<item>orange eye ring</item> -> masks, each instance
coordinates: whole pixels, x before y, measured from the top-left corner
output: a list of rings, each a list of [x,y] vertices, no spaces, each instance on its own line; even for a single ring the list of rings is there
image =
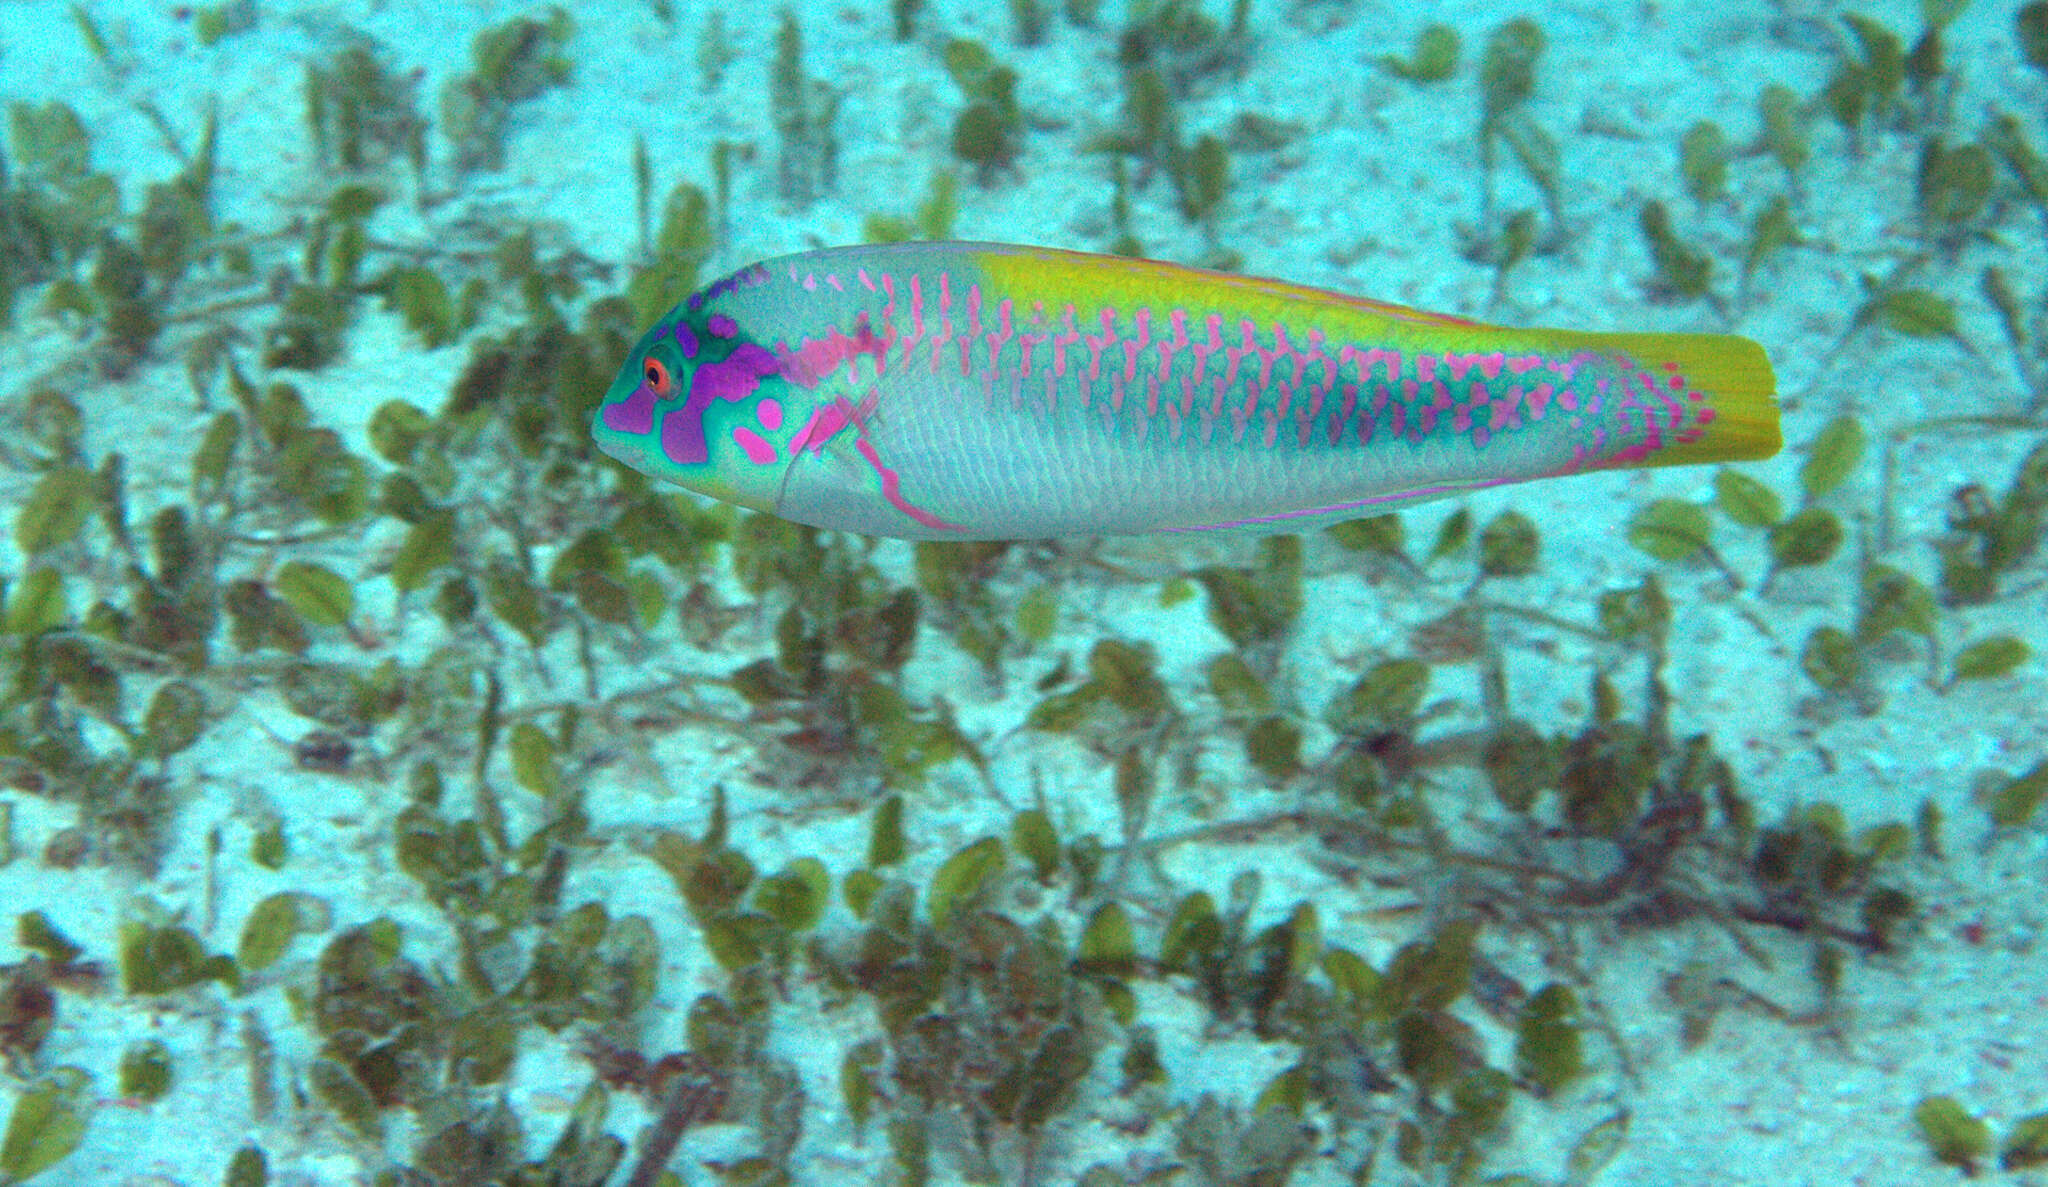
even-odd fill
[[[673,389],[673,377],[667,366],[660,360],[651,356],[643,361],[643,379],[646,387],[658,397],[666,398]]]

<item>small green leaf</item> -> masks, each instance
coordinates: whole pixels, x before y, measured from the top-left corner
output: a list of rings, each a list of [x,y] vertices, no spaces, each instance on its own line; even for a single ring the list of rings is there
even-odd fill
[[[453,342],[459,330],[459,316],[455,299],[444,281],[434,271],[422,266],[409,266],[395,269],[386,282],[387,306],[399,312],[407,328],[419,336],[423,345],[429,349],[435,349]]]
[[[1034,875],[1041,881],[1047,881],[1058,869],[1060,854],[1058,834],[1044,809],[1030,808],[1019,812],[1013,820],[1011,832],[1011,843],[1024,858],[1032,864]]]
[[[1482,528],[1478,540],[1481,574],[1490,577],[1520,577],[1535,571],[1539,542],[1535,525],[1526,515],[1510,510],[1497,515]]]
[[[1961,1168],[1967,1173],[1973,1173],[1977,1162],[1991,1151],[1991,1134],[1988,1125],[1981,1119],[1971,1115],[1952,1096],[1924,1097],[1914,1108],[1912,1116],[1930,1150],[1938,1161]]]
[[[71,1154],[81,1143],[87,1125],[90,1081],[84,1070],[67,1066],[54,1069],[21,1093],[16,1100],[0,1145],[0,1178],[11,1183],[26,1182]]]
[[[983,838],[966,846],[947,859],[934,874],[928,888],[928,914],[934,925],[943,925],[957,906],[973,899],[1004,866],[1005,854],[1001,839],[992,836]]]
[[[2028,824],[2048,794],[2048,759],[2035,764],[2032,768],[1982,796],[1981,800],[1995,824],[2005,827],[2020,827]]]
[[[45,180],[60,181],[85,175],[90,166],[90,143],[86,128],[74,109],[61,101],[51,100],[40,105],[18,102],[9,103],[9,140],[17,159],[27,172],[41,175]]]
[[[1169,707],[1165,686],[1154,671],[1155,657],[1149,647],[1137,646],[1114,639],[1102,639],[1091,649],[1089,660],[1091,679],[1099,695],[1133,714],[1147,717],[1156,715]]]
[[[1428,557],[1431,562],[1451,555],[1463,548],[1470,538],[1472,518],[1470,510],[1459,506],[1440,523]]]
[[[2048,1113],[2037,1113],[2015,1120],[2001,1148],[1999,1169],[2009,1171],[2048,1166]]]
[[[1700,120],[1691,125],[1682,138],[1680,145],[1681,172],[1688,191],[1696,201],[1703,203],[1714,201],[1725,194],[1731,150],[1719,125],[1711,120]]]
[[[1921,0],[1920,7],[1924,24],[1935,31],[1946,27],[1967,8],[1969,0]]]
[[[352,1071],[343,1062],[327,1057],[317,1057],[307,1066],[307,1078],[315,1096],[330,1109],[345,1124],[359,1135],[374,1142],[381,1135],[381,1123],[377,1101]]]
[[[2024,60],[2038,71],[2048,74],[2048,4],[2035,0],[2022,6],[2015,16],[2015,29]]]
[[[1771,527],[1783,517],[1782,501],[1776,493],[1760,482],[1738,471],[1724,468],[1716,473],[1714,480],[1716,506],[1733,521],[1747,527]]]
[[[1342,548],[1355,552],[1366,552],[1389,556],[1401,556],[1406,542],[1401,518],[1396,514],[1390,513],[1336,524],[1326,529],[1326,534]]]
[[[1990,679],[2006,675],[2030,658],[2031,650],[2025,642],[2013,635],[1995,635],[1971,643],[1955,655],[1952,679],[1956,681]]]
[[[1955,228],[1967,223],[1983,211],[1991,190],[1993,165],[1991,152],[1981,144],[1965,144],[1949,148],[1934,136],[1923,145],[1917,172],[1917,196],[1923,222],[1937,228]]]
[[[162,1042],[154,1039],[146,1039],[133,1044],[124,1051],[118,1064],[118,1081],[120,1097],[144,1103],[154,1103],[167,1095],[172,1085],[173,1069],[169,1052]]]
[[[1433,22],[1417,33],[1410,58],[1405,61],[1393,55],[1381,56],[1380,65],[1388,72],[1411,82],[1432,83],[1448,79],[1455,72],[1460,46],[1458,35],[1450,26]]]
[[[1526,18],[1517,18],[1502,23],[1491,32],[1482,54],[1479,77],[1483,101],[1482,129],[1491,129],[1506,112],[1519,105],[1533,94],[1535,69],[1545,48],[1546,37],[1535,22]]]
[[[250,858],[261,868],[273,871],[281,869],[288,854],[288,844],[281,821],[273,817],[261,823],[256,829],[251,839]]]
[[[228,469],[240,440],[242,422],[236,415],[225,411],[217,413],[210,421],[192,458],[192,475],[195,488],[207,495],[217,494],[225,481]]]
[[[136,748],[138,756],[156,759],[165,759],[190,747],[200,735],[204,722],[204,699],[196,687],[184,681],[171,681],[159,687],[153,695],[144,718],[141,734]]]
[[[15,521],[15,543],[24,554],[34,555],[68,544],[74,539],[97,507],[97,481],[92,471],[82,466],[63,465],[44,472],[17,513]]]
[[[1217,630],[1239,648],[1276,643],[1291,629],[1302,607],[1300,542],[1297,536],[1279,536],[1260,541],[1257,564],[1250,567],[1208,566],[1193,574],[1208,592],[1208,618]]]
[[[1932,640],[1935,626],[1936,604],[1932,592],[1910,575],[1889,565],[1871,564],[1864,571],[1855,635],[1858,645],[1869,646],[1898,630]]]
[[[1650,286],[1653,292],[1680,298],[1697,298],[1709,293],[1713,267],[1711,258],[1684,242],[1673,229],[1668,211],[1661,201],[1652,200],[1645,203],[1639,212],[1639,226],[1649,245],[1656,275]]]
[[[120,965],[124,990],[132,994],[164,994],[216,979],[234,990],[239,987],[239,974],[234,961],[223,955],[209,955],[197,937],[187,928],[174,925],[159,928],[132,920],[120,926]]]
[[[1817,686],[1831,693],[1846,694],[1855,687],[1862,674],[1861,660],[1853,640],[1846,632],[1831,626],[1820,626],[1810,633],[1802,649],[1800,660],[1801,668]]]
[[[1628,1132],[1630,1115],[1625,1109],[1590,1128],[1574,1143],[1567,1159],[1566,1184],[1579,1185],[1592,1183],[1603,1169],[1612,1161],[1623,1145]]]
[[[54,965],[63,966],[71,964],[83,953],[82,947],[56,928],[42,911],[29,911],[18,916],[16,922],[16,943],[23,949],[39,954]]]
[[[17,586],[6,591],[5,613],[0,618],[0,630],[12,635],[31,635],[54,629],[63,623],[68,615],[64,579],[58,571],[49,567],[39,566],[30,571]]]
[[[1951,301],[1921,289],[1900,289],[1880,293],[1859,309],[1855,321],[1860,325],[1874,319],[1895,332],[1914,338],[1933,338],[1942,337],[1959,340],[1955,308]]]
[[[1300,728],[1288,719],[1278,716],[1268,716],[1257,720],[1247,732],[1245,740],[1246,756],[1254,768],[1271,780],[1282,782],[1301,770],[1300,755],[1302,736]]]
[[[1138,970],[1134,933],[1128,916],[1119,904],[1110,901],[1098,908],[1083,931],[1075,959],[1076,968],[1087,973],[1112,976],[1127,976]]]
[[[1380,1010],[1384,995],[1381,974],[1366,961],[1348,949],[1333,947],[1324,952],[1322,967],[1340,1001],[1361,1016]]]
[[[1175,971],[1196,972],[1218,954],[1224,942],[1223,925],[1211,896],[1203,891],[1194,891],[1183,897],[1161,935],[1159,962],[1164,969]]]
[[[237,1150],[230,1160],[223,1182],[223,1187],[269,1187],[267,1159],[261,1149],[253,1145],[244,1145]]]
[[[499,619],[518,633],[534,648],[545,642],[550,630],[550,624],[541,600],[541,594],[515,560],[501,555],[490,560],[484,574],[484,591],[487,604]]]
[[[1550,983],[1529,998],[1522,1009],[1517,1027],[1516,1058],[1517,1074],[1534,1085],[1537,1097],[1548,1097],[1584,1073],[1585,1067],[1578,1025],[1579,1004],[1576,995],[1567,984]]]
[[[432,428],[432,419],[423,410],[405,400],[393,399],[382,403],[372,415],[367,427],[368,436],[374,451],[386,461],[399,466],[411,464],[419,444]]]
[[[867,867],[880,868],[895,864],[903,860],[907,846],[903,827],[904,813],[904,800],[900,794],[891,794],[876,805],[872,818],[866,861]]]
[[[1413,724],[1430,679],[1430,668],[1420,660],[1405,658],[1383,661],[1370,668],[1345,692],[1333,699],[1325,713],[1326,722],[1339,732],[1360,734],[1391,728],[1399,729]]]
[[[1842,415],[1829,422],[1815,439],[1799,472],[1799,482],[1809,498],[1819,498],[1839,488],[1860,461],[1867,444],[1866,432],[1854,416]]]
[[[1643,507],[1631,520],[1627,530],[1628,540],[1639,549],[1661,561],[1679,561],[1693,556],[1709,546],[1710,524],[1704,509],[1696,504],[1674,499],[1658,499]]]
[[[1810,131],[1802,100],[1786,85],[1774,83],[1765,87],[1759,95],[1759,114],[1764,128],[1763,140],[1772,155],[1787,172],[1796,174],[1810,158]]]
[[[1228,651],[1219,655],[1208,664],[1207,672],[1210,688],[1226,716],[1234,718],[1248,718],[1260,716],[1271,711],[1272,701],[1264,683],[1236,651]]]
[[[1773,255],[1787,247],[1799,245],[1802,241],[1791,218],[1789,200],[1784,194],[1777,194],[1754,216],[1750,225],[1741,274],[1742,283],[1746,286],[1759,267]]]
[[[1826,509],[1810,507],[1801,510],[1771,529],[1768,538],[1768,545],[1775,566],[1782,569],[1811,566],[1823,563],[1833,556],[1843,541],[1843,530],[1837,517]]]
[[[556,746],[546,731],[530,721],[520,721],[514,725],[507,740],[508,752],[515,781],[529,791],[546,798],[553,798],[560,790],[560,773],[556,758]]]
[[[1051,638],[1057,628],[1059,604],[1057,588],[1048,583],[1031,587],[1018,601],[1015,613],[1015,620],[1019,636],[1032,643],[1042,643]]]
[[[325,567],[308,562],[293,560],[282,564],[273,578],[273,585],[279,595],[305,620],[319,626],[338,627],[345,625],[353,612],[353,590],[348,581]]]
[[[861,867],[848,872],[842,881],[842,897],[849,909],[857,918],[866,919],[871,905],[884,884],[882,877],[867,867]]]
[[[804,857],[790,863],[781,870],[762,879],[754,888],[754,907],[772,920],[786,932],[794,934],[810,930],[822,916],[830,895],[831,877],[823,863],[814,857]]]
[[[1173,174],[1179,196],[1182,213],[1191,221],[1201,222],[1213,215],[1226,196],[1229,179],[1229,158],[1227,149],[1221,139],[1211,134],[1204,134],[1196,139],[1193,145],[1184,152],[1175,154]]]

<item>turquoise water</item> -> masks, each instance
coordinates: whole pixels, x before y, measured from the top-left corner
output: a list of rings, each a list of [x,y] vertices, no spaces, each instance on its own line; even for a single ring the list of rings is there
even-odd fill
[[[2033,1157],[2041,1029],[2039,536],[2047,494],[2042,11],[2008,5],[1380,6],[1326,2],[969,6],[935,2],[724,12],[689,7],[0,5],[2,502],[0,687],[0,1114],[0,1182],[371,1182],[831,1182],[1923,1182]],[[591,448],[589,416],[639,332],[693,288],[773,255],[902,236],[1039,244],[1242,271],[1510,326],[1733,333],[1761,342],[1776,368],[1786,450],[1768,461],[1580,476],[1485,492],[1303,536],[913,545],[803,529],[641,479]]]

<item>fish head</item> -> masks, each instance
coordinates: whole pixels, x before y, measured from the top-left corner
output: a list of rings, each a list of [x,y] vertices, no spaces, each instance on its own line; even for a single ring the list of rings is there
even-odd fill
[[[796,452],[792,442],[807,421],[809,393],[789,382],[772,340],[750,334],[714,287],[690,298],[654,324],[631,349],[593,418],[592,437],[605,453],[637,470],[707,496],[756,510],[775,511]]]

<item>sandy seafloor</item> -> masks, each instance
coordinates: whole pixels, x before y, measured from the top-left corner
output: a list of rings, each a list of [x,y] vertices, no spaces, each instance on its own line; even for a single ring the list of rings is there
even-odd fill
[[[1249,271],[1502,322],[1603,328],[1736,330],[1765,344],[1778,369],[1788,450],[1744,469],[1790,499],[1805,445],[1838,413],[1854,412],[1875,438],[1931,414],[2024,414],[2030,400],[1977,277],[1997,262],[2041,310],[2042,225],[1999,170],[1997,235],[1928,264],[1915,281],[1954,300],[1974,356],[1945,341],[1849,330],[1864,274],[1913,249],[1915,134],[1876,127],[1856,155],[1824,116],[1792,210],[1806,244],[1774,257],[1732,319],[1701,302],[1653,302],[1637,208],[1659,196],[1731,293],[1747,218],[1786,181],[1765,156],[1737,156],[1726,201],[1701,210],[1680,188],[1676,142],[1695,118],[1716,118],[1739,147],[1757,135],[1756,93],[1773,80],[1810,97],[1828,78],[1851,11],[1916,36],[1919,5],[1802,3],[1460,5],[1255,1],[1243,72],[1199,86],[1180,114],[1190,135],[1250,111],[1304,125],[1284,149],[1239,155],[1214,235]],[[1530,933],[1489,925],[1481,949],[1529,986],[1562,976],[1602,1006],[1639,1071],[1623,1077],[1611,1045],[1589,1038],[1592,1073],[1551,1102],[1518,1096],[1485,1170],[1559,1182],[1570,1143],[1621,1107],[1631,1121],[1603,1184],[1915,1184],[1960,1178],[1931,1159],[1909,1118],[1922,1096],[1950,1093],[2002,1135],[2016,1118],[2048,1109],[2048,954],[2041,949],[2048,839],[2039,826],[1996,835],[1972,791],[2037,762],[2048,740],[2039,654],[2002,678],[1930,690],[1924,647],[1906,643],[1876,659],[1872,713],[1823,698],[1797,666],[1809,630],[1853,616],[1857,548],[1873,548],[1880,489],[1874,451],[1826,504],[1852,531],[1844,555],[1757,592],[1761,539],[1717,517],[1716,541],[1747,583],[1737,592],[1710,566],[1658,564],[1624,542],[1626,518],[1650,498],[1710,499],[1712,468],[1602,475],[1490,492],[1467,501],[1478,523],[1512,506],[1541,529],[1541,568],[1491,596],[1588,622],[1593,594],[1659,571],[1677,609],[1670,672],[1678,733],[1710,732],[1767,823],[1816,800],[1838,804],[1852,828],[1913,817],[1929,799],[1946,813],[1946,855],[1887,871],[1922,907],[1896,954],[1851,957],[1828,1026],[1791,1026],[1753,1010],[1726,1009],[1698,1049],[1684,1050],[1662,978],[1697,961],[1798,1012],[1816,1004],[1804,940],[1749,928],[1776,967],[1762,968],[1702,919],[1644,931],[1595,920],[1567,924],[1581,967],[1546,970]],[[908,213],[947,151],[959,95],[937,60],[945,36],[977,37],[1016,69],[1029,126],[1014,171],[960,189],[956,237],[1105,249],[1111,236],[1106,170],[1080,146],[1116,120],[1115,0],[1092,32],[1054,17],[1042,46],[1014,45],[1006,6],[932,0],[911,43],[892,40],[886,4],[865,0],[802,9],[807,72],[841,92],[837,188],[800,209],[776,197],[766,79],[775,23],[769,6],[732,7],[723,18],[735,57],[712,89],[699,82],[700,7],[617,3],[576,8],[572,82],[516,108],[503,169],[434,181],[454,194],[425,214],[393,201],[371,227],[380,241],[428,244],[523,220],[608,265],[636,255],[632,141],[647,138],[659,194],[683,178],[709,188],[713,140],[751,142],[708,276],[787,250],[857,241],[868,213]],[[40,910],[103,962],[145,900],[227,952],[254,902],[287,888],[324,900],[338,929],[388,914],[405,926],[407,955],[445,973],[455,959],[447,925],[389,856],[402,787],[295,769],[289,743],[312,727],[262,687],[224,703],[201,743],[168,764],[177,815],[159,872],[42,860],[76,805],[10,787],[11,857],[0,869],[0,916]],[[301,72],[359,30],[397,72],[418,72],[425,111],[480,29],[539,6],[261,4],[256,28],[204,48],[172,5],[86,4],[113,46],[113,64],[90,53],[62,2],[0,2],[0,98],[71,103],[93,133],[93,166],[119,178],[128,211],[177,165],[136,104],[146,97],[187,135],[220,103],[219,217],[282,230],[334,181],[310,157]],[[253,1011],[277,1045],[281,1083],[299,1083],[315,1042],[289,1006],[324,938],[310,935],[235,996],[212,984],[164,998],[67,992],[35,1062],[0,1073],[0,1115],[43,1067],[85,1068],[95,1105],[81,1146],[36,1183],[211,1184],[245,1141],[265,1149],[276,1184],[359,1184],[416,1140],[401,1110],[377,1149],[288,1091],[268,1118],[252,1117],[241,1021]],[[1202,667],[1226,646],[1194,599],[1162,609],[1158,582],[1079,577],[1060,592],[1060,632],[991,685],[928,622],[903,687],[915,702],[943,693],[990,756],[1002,805],[958,762],[908,792],[914,879],[972,838],[1002,831],[1037,786],[1065,836],[1119,831],[1107,767],[1070,741],[1016,732],[1039,676],[1104,635],[1151,642],[1177,700],[1206,704]],[[843,875],[864,845],[871,785],[822,798],[775,786],[791,765],[732,732],[682,727],[652,740],[666,788],[629,762],[587,773],[595,847],[577,859],[564,899],[653,918],[665,958],[641,1039],[651,1053],[679,1049],[686,1004],[723,984],[664,873],[631,846],[650,829],[700,830],[714,780],[731,793],[734,840],[764,871],[809,853]],[[31,384],[58,382],[86,409],[86,456],[125,452],[135,523],[183,492],[190,451],[207,416],[184,378],[178,325],[131,377],[108,381],[84,364],[90,332],[37,314],[33,292],[0,342],[0,384],[11,425]],[[1491,270],[1461,258],[1454,224],[1478,216],[1475,58],[1489,28],[1525,13],[1548,35],[1530,113],[1561,142],[1568,244],[1519,266],[1490,310]],[[1156,945],[1162,904],[1256,866],[1266,878],[1255,926],[1313,901],[1325,938],[1382,966],[1442,887],[1384,886],[1288,832],[1183,847],[1129,890],[1143,951]],[[1311,539],[1306,610],[1280,670],[1309,717],[1369,658],[1406,654],[1408,631],[1454,605],[1472,570],[1454,559],[1407,578]],[[881,1182],[887,1143],[851,1132],[837,1082],[844,1047],[877,1032],[864,1004],[828,1011],[802,977],[776,1011],[768,1049],[802,1076],[806,1129],[790,1165],[797,1183]],[[317,418],[364,452],[367,415],[391,397],[438,408],[471,343],[427,351],[370,301],[334,366],[295,376]],[[2002,493],[2036,429],[1916,435],[1898,448],[1888,562],[1931,582],[1950,493],[1971,482]],[[1291,1056],[1240,1028],[1212,1028],[1183,978],[1138,982],[1177,1099],[1207,1091],[1242,1109]],[[2011,5],[1978,0],[1949,29],[1954,142],[1979,135],[1997,105],[2047,142],[2048,81],[2019,59]],[[398,535],[390,524],[308,553],[356,581],[359,636],[317,632],[314,656],[366,665],[439,646],[440,620],[381,576]],[[1169,1132],[1119,1130],[1113,1033],[1075,1104],[1050,1128],[1039,1181],[1067,1182],[1096,1162],[1137,1173],[1171,1160]],[[1517,712],[1546,731],[1577,728],[1592,667],[1615,656],[1560,632],[1518,624],[1501,631]],[[1162,780],[1153,833],[1289,808],[1305,793],[1257,778],[1228,741],[1205,751],[1192,786]],[[566,1038],[535,1032],[503,1089],[537,1158],[591,1075]],[[608,691],[691,672],[721,674],[772,650],[773,601],[727,636],[728,654],[694,653],[666,615],[632,662],[603,651]],[[1943,649],[2001,632],[2041,641],[2040,558],[2007,577],[2007,597],[1939,614]],[[1156,176],[1133,188],[1132,225],[1150,255],[1194,261],[1211,248]],[[1372,65],[1434,19],[1458,28],[1466,50],[1455,80],[1417,88]],[[119,1054],[140,1037],[160,1038],[175,1059],[176,1086],[155,1104],[114,1100]],[[543,682],[521,648],[505,644],[508,706],[580,695],[574,653],[557,641]],[[742,1123],[692,1130],[676,1163],[686,1183],[715,1181],[701,1163],[754,1149]],[[1489,797],[1470,770],[1450,768],[1429,794],[1445,819],[1483,829]],[[1166,576],[1251,543],[1117,545],[1134,568]],[[1429,691],[1445,729],[1479,723],[1473,668],[1442,665]],[[274,873],[240,859],[266,813],[285,821],[292,856]],[[12,448],[0,493],[10,518],[34,479]],[[620,1092],[608,1127],[636,1147],[646,1111]],[[1405,513],[1418,551],[1452,506]],[[890,542],[875,559],[898,582],[909,581],[910,549]],[[1518,170],[1505,168],[1502,204],[1538,204]],[[1291,1182],[1339,1182],[1333,1162],[1309,1157]],[[1019,914],[1051,908],[1070,937],[1082,918],[1057,894]],[[7,535],[0,571],[12,584],[28,565]],[[1500,1026],[1483,1023],[1495,1064],[1512,1058]],[[1419,1181],[1386,1155],[1374,1182]],[[1637,705],[1633,663],[1615,677]],[[855,926],[836,902],[822,927]],[[0,963],[22,959],[7,926]],[[960,1173],[940,1151],[933,1181]]]

